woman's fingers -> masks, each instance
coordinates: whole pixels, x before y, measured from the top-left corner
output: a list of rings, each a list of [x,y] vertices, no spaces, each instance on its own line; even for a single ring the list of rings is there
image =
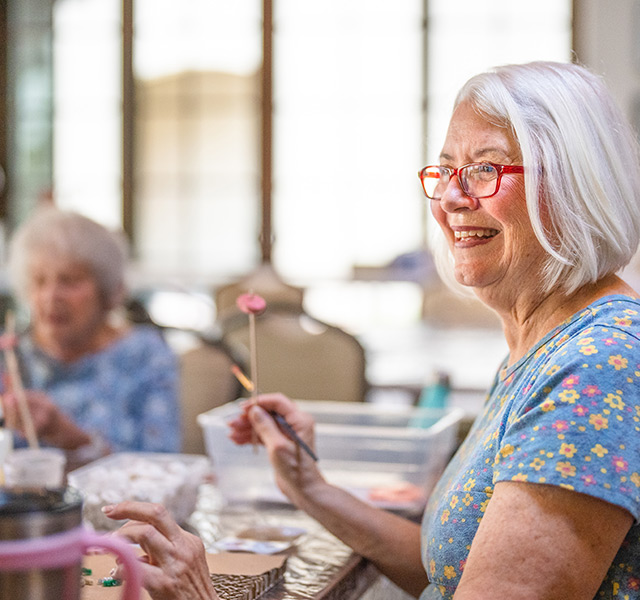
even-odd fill
[[[280,430],[274,419],[259,405],[251,407],[248,415],[249,421],[252,427],[258,435],[263,444],[268,448],[270,453],[276,451],[280,447],[287,446],[291,443],[285,435]]]
[[[116,533],[141,547],[146,554],[142,567],[144,586],[154,600],[213,600],[217,599],[211,580],[206,560],[205,550],[201,540],[196,536],[183,530],[174,520],[165,508],[156,504],[130,501],[104,507],[103,511],[108,517],[116,519],[130,519]],[[124,571],[121,564],[114,573],[116,577]]]
[[[257,403],[267,411],[276,411],[284,417],[287,418],[301,412],[295,403],[282,393],[271,393],[269,394],[262,394],[258,396]],[[246,404],[247,409],[250,409],[254,404],[248,401]]]
[[[231,440],[237,444],[244,444],[251,443],[252,439],[252,427],[247,414],[244,413],[235,419],[229,422],[229,436]]]
[[[145,502],[129,501],[125,501],[118,504],[105,506],[102,510],[107,517],[117,520],[128,519],[132,521],[138,521],[150,525],[156,530],[169,540],[183,531],[171,516],[165,507],[161,505]]]
[[[165,576],[162,570],[159,566],[153,565],[149,562],[149,557],[144,555],[139,557],[139,567],[142,574],[142,585],[145,589],[149,589],[149,586],[155,586],[157,581]],[[116,559],[116,567],[110,571],[110,575],[116,579],[122,580],[126,580],[127,576],[127,569],[120,559]]]
[[[58,410],[57,408],[44,393],[31,390],[25,390],[25,396],[30,415],[37,433],[39,435],[43,434],[55,421]],[[3,397],[3,405],[4,409],[6,426],[17,431],[24,433],[24,427],[21,417],[17,398],[13,392],[6,392]]]
[[[283,417],[292,428],[308,443],[312,442],[314,422],[312,417],[299,409],[295,403],[281,393],[259,395],[257,405],[267,412],[276,412]],[[249,414],[256,405],[252,402],[248,401],[243,404],[243,411],[238,417],[229,423],[230,430],[229,436],[235,443],[244,444],[253,442],[252,430],[254,426]],[[277,427],[273,428],[267,419],[264,423],[267,427],[265,433],[272,440],[283,441],[277,433],[281,430]],[[256,430],[259,436],[261,431]]]

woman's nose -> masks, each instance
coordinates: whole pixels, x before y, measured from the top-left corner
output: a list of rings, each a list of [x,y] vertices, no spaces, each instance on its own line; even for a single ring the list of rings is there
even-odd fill
[[[479,204],[478,200],[470,196],[466,195],[460,184],[459,179],[457,175],[453,175],[450,180],[440,200],[441,207],[447,212],[453,212],[463,210],[474,210],[478,208]]]

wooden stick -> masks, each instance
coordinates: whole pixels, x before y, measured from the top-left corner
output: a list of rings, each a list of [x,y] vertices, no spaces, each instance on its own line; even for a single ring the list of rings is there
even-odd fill
[[[238,308],[249,316],[249,337],[251,378],[252,376],[255,387],[251,391],[251,401],[253,405],[257,405],[258,393],[258,376],[256,326],[256,314],[260,314],[266,309],[266,304],[263,298],[255,294],[251,290],[249,293],[240,295],[236,301]],[[252,429],[252,439],[255,453],[258,451],[257,442],[258,444],[257,434]]]
[[[37,437],[20,374],[17,358],[14,350],[12,344],[7,344],[4,350],[4,355],[12,390],[16,397],[19,410],[28,443],[31,448],[39,448]],[[15,320],[12,311],[8,310],[6,314],[6,335],[12,338],[15,334]]]
[[[258,390],[258,378],[257,355],[256,319],[255,314],[251,313],[249,314],[250,358],[251,366],[250,371],[253,382],[253,388],[251,391],[251,399],[253,404],[257,406]],[[257,434],[252,427],[252,441],[254,452],[257,452],[258,446]]]
[[[249,314],[249,325],[250,347],[250,360],[251,364],[250,371],[251,377],[253,384],[251,392],[252,401],[257,404],[258,386],[258,378],[257,355],[256,319],[254,314]]]

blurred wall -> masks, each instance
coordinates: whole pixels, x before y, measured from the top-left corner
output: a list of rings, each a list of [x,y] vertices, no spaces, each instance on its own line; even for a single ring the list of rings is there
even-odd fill
[[[574,0],[574,48],[578,61],[584,64],[604,77],[622,109],[624,110],[640,136],[640,0]],[[623,273],[624,278],[640,292],[640,251],[629,266]]]
[[[604,76],[622,108],[626,111],[631,121],[640,133],[640,0],[574,0],[574,48],[578,61]]]

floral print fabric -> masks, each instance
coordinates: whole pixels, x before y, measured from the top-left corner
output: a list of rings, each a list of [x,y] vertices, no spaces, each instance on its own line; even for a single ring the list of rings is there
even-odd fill
[[[452,598],[462,573],[472,540],[498,481],[523,481],[555,485],[596,497],[625,508],[636,519],[595,599],[640,599],[640,409],[640,300],[618,295],[603,298],[569,319],[547,335],[521,360],[509,367],[504,363],[495,378],[482,413],[436,487],[425,512],[422,528],[423,561],[431,582],[421,599]]]
[[[176,358],[158,331],[154,327],[141,325],[131,328],[126,335],[101,351],[69,364],[63,364],[40,351],[28,335],[21,336],[18,351],[25,387],[46,391],[56,404],[87,432],[99,434],[108,441],[113,451],[141,451],[174,452],[181,449],[180,417],[178,401],[178,368]],[[24,440],[17,440],[16,445],[24,445]]]

